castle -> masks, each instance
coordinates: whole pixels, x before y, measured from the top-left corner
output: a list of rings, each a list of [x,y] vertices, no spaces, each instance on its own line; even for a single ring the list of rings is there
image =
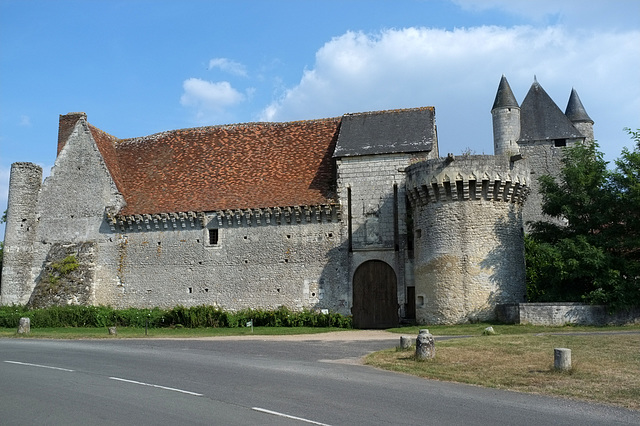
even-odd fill
[[[561,147],[593,139],[593,122],[586,113],[576,92],[572,91],[564,114],[535,80],[520,106],[503,75],[492,108],[495,155],[439,156],[434,107],[349,114],[336,118],[280,123],[253,123],[175,130],[133,139],[118,139],[91,125],[83,112],[60,116],[57,156],[51,175],[42,182],[42,169],[33,163],[14,163],[11,170],[0,303],[39,306],[75,304],[121,307],[159,307],[213,305],[226,309],[261,308],[321,309],[352,315],[356,328],[391,327],[403,321],[438,324],[494,319],[498,305],[525,301],[524,225],[542,217],[536,177],[560,171]],[[76,263],[73,272],[62,273],[59,266],[73,254]]]

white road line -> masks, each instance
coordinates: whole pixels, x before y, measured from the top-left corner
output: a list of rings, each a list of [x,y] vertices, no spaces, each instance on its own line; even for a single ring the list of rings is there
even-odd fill
[[[325,426],[331,426],[326,424],[299,417],[289,415],[269,410],[256,407],[252,407],[253,410],[273,415],[296,420],[316,425]]]
[[[203,394],[193,392],[159,385],[146,383],[137,381],[120,378],[114,377],[109,377],[109,379],[140,385],[152,387],[183,393],[196,396],[203,396]]]
[[[3,362],[14,364],[29,366],[43,368],[58,370],[62,371],[73,372],[74,370],[57,367],[42,365],[29,363],[14,361],[6,360]]]

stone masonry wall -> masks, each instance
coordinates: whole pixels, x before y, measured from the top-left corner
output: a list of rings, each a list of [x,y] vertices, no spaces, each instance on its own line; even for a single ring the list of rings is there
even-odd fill
[[[42,272],[51,249],[57,244],[72,244],[89,243],[94,244],[95,268],[92,272],[95,276],[95,284],[112,281],[116,273],[105,266],[114,254],[113,249],[114,238],[105,220],[105,209],[119,209],[124,202],[115,185],[87,125],[86,118],[80,117],[59,154],[50,175],[44,180],[36,209],[36,213],[39,221],[30,280],[33,288]],[[88,300],[88,304],[95,304],[94,294],[92,290]],[[25,302],[30,298],[28,293]]]
[[[602,326],[607,325],[613,325],[636,324],[640,323],[640,309],[633,309],[610,313],[607,306],[601,305],[587,305],[579,303],[521,303],[499,306],[499,320],[505,323],[528,324],[550,326],[563,326],[568,324]]]
[[[519,153],[519,147],[517,143],[520,133],[520,108],[513,107],[511,108],[497,108],[492,111],[492,115],[494,134],[494,153],[499,156],[503,155],[508,156],[514,155]]]
[[[205,228],[196,223],[175,229],[131,231],[116,234],[117,255],[107,266],[117,272],[117,280],[112,283],[104,283],[96,294],[96,302],[121,307],[184,306],[213,305],[229,310],[248,308],[274,309],[280,306],[286,306],[292,309],[327,309],[345,314],[349,314],[349,288],[345,272],[346,247],[339,220],[305,223],[281,224],[257,224],[254,219],[236,224],[219,226],[216,220],[210,220]],[[217,229],[217,242],[211,245],[209,229]]]
[[[531,142],[521,142],[519,145],[520,152],[527,161],[531,170],[531,190],[523,209],[523,218],[526,228],[528,229],[528,223],[542,220],[549,221],[555,220],[543,214],[541,208],[543,199],[540,193],[540,187],[538,179],[544,175],[549,175],[555,177],[559,177],[562,169],[562,147],[556,147],[553,141],[535,141]],[[567,142],[567,146],[571,146],[577,142],[571,140]]]
[[[418,323],[442,324],[495,319],[495,304],[521,302],[525,295],[525,271],[521,205],[526,192],[528,177],[526,165],[509,163],[508,159],[489,156],[472,156],[451,161],[440,159],[417,164],[408,169],[407,186],[414,211],[415,253],[414,267],[417,303],[416,314]]]
[[[34,245],[38,223],[35,210],[42,181],[42,168],[32,163],[13,163],[11,170],[9,188],[9,195],[4,243],[5,245],[3,259],[2,278],[0,290],[0,303],[4,305],[17,304],[23,304],[27,302],[32,286],[29,272],[32,268]]]
[[[53,244],[47,256],[43,271],[36,280],[36,285],[29,299],[28,306],[32,308],[40,308],[54,306],[79,305],[87,305],[91,304],[95,284],[96,252],[96,243],[90,243],[62,244]]]
[[[398,298],[401,309],[400,315],[403,316],[406,299],[406,287],[414,284],[406,279],[412,275],[404,272],[411,267],[407,254],[407,217],[405,183],[405,168],[412,163],[429,158],[430,153],[394,154],[340,158],[337,162],[338,176],[338,194],[342,208],[344,220],[348,223],[348,188],[350,188],[351,200],[352,253],[349,257],[349,283],[357,267],[368,260],[381,260],[387,263],[395,270],[397,278]],[[394,184],[397,192],[394,204]],[[396,239],[396,220],[398,234]]]

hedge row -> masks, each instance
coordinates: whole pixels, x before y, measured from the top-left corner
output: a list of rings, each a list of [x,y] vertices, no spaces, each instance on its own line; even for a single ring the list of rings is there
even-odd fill
[[[325,314],[306,310],[302,311],[292,311],[285,307],[270,311],[255,309],[249,309],[236,312],[228,312],[216,307],[203,305],[189,308],[178,306],[168,310],[158,308],[148,309],[129,308],[125,309],[115,309],[104,306],[76,306],[54,307],[39,309],[29,309],[23,306],[0,306],[0,328],[17,328],[20,317],[29,317],[32,327],[52,328],[57,327],[106,327],[110,326],[143,327],[159,328],[179,325],[187,328],[210,327],[226,327],[230,328],[246,326],[249,321],[253,321],[253,326],[288,327],[329,327],[352,328],[352,317],[334,313]]]

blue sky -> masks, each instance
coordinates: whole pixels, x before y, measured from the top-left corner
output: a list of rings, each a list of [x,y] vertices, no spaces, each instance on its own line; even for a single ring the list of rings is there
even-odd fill
[[[0,210],[6,207],[10,165],[18,160],[39,163],[48,174],[55,160],[59,114],[83,110],[92,124],[119,138],[142,136],[177,128],[257,121],[286,121],[339,116],[345,113],[424,106],[435,106],[441,155],[470,149],[479,154],[492,152],[491,107],[501,75],[506,75],[518,101],[522,101],[535,77],[563,111],[573,86],[595,124],[595,134],[608,161],[618,157],[623,146],[632,146],[624,127],[640,128],[640,0],[490,0],[482,1],[462,0],[220,1],[118,0],[100,1],[0,0]]]

